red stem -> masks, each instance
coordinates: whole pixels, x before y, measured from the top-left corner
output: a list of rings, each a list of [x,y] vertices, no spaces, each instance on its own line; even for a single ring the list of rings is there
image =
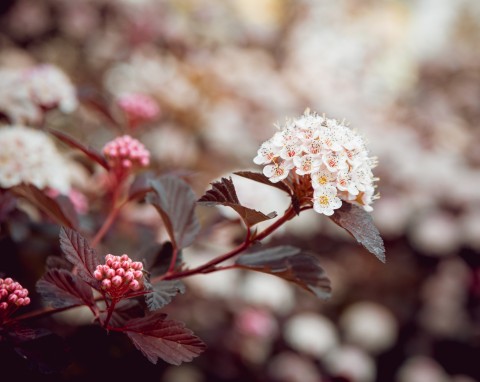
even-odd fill
[[[217,270],[214,266],[233,257],[247,249],[253,242],[262,240],[263,239],[272,233],[286,222],[295,216],[295,212],[292,206],[290,206],[282,217],[257,235],[251,236],[250,228],[247,231],[247,237],[244,242],[229,252],[206,263],[198,267],[181,272],[171,274],[167,272],[167,273],[156,278],[152,279],[152,283],[158,282],[164,280],[168,280],[177,279],[201,273],[209,273]]]

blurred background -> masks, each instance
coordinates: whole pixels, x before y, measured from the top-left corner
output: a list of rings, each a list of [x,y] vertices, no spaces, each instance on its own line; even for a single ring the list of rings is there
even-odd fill
[[[377,155],[380,199],[374,203],[373,217],[386,243],[387,264],[382,264],[323,216],[307,212],[274,236],[270,241],[295,245],[318,253],[334,289],[330,301],[320,301],[281,280],[260,274],[229,271],[187,279],[187,292],[167,308],[172,317],[184,320],[207,344],[210,349],[192,363],[173,368],[164,364],[153,366],[121,338],[87,327],[62,329],[72,353],[69,367],[58,376],[63,380],[94,380],[109,376],[147,376],[162,382],[211,382],[222,381],[305,382],[335,381],[462,382],[480,381],[480,119],[480,2],[476,0],[225,0],[1,0],[0,5],[0,70],[27,68],[40,63],[52,64],[63,70],[76,87],[80,104],[72,114],[52,113],[45,123],[66,132],[99,149],[111,138],[126,131],[110,121],[109,113],[121,119],[122,111],[114,101],[126,93],[145,93],[158,105],[158,117],[131,132],[151,150],[155,169],[160,173],[177,172],[187,177],[200,196],[214,179],[237,170],[259,170],[252,161],[260,144],[274,133],[273,123],[301,114],[308,107],[331,118],[345,119],[366,138],[372,155]],[[50,243],[36,229],[19,241],[2,238],[0,264],[32,288],[42,271],[44,256],[55,250],[55,232]],[[242,229],[227,213],[197,209],[205,228],[198,243],[184,254],[187,261],[194,265],[224,251],[242,237]],[[123,251],[128,245],[131,225],[136,225],[135,240],[162,239],[162,234],[145,233],[159,228],[155,211],[138,204],[124,210],[117,228],[123,236],[107,238],[106,248]],[[286,209],[288,201],[270,188],[234,178],[241,201],[266,213]],[[87,197],[95,186],[79,175],[78,186]]]

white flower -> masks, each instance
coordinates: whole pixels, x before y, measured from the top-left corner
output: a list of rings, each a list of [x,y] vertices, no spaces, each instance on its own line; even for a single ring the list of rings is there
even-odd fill
[[[3,90],[0,93],[0,111],[6,115],[13,123],[18,123],[33,124],[40,122],[45,109],[58,108],[65,113],[70,113],[77,107],[78,101],[77,101],[75,89],[69,80],[62,71],[56,67],[51,65],[40,65],[32,68],[19,70],[11,69],[0,69],[0,88]]]
[[[301,196],[308,201],[313,197],[313,206],[316,211],[323,214],[330,215],[342,205],[340,198],[348,202],[362,206],[367,212],[372,210],[371,203],[376,198],[374,182],[376,181],[371,170],[376,164],[375,159],[368,156],[368,152],[362,138],[342,122],[312,113],[307,110],[301,117],[291,120],[287,120],[283,126],[277,126],[278,130],[273,137],[262,144],[254,160],[255,164],[264,165],[263,173],[272,182],[280,182],[288,177],[290,170],[294,169],[296,175],[303,176],[312,183],[310,191],[303,186],[306,182],[302,182],[301,191],[307,193]],[[299,180],[294,177],[289,182]]]
[[[316,212],[329,216],[333,215],[335,209],[341,208],[342,202],[337,196],[337,190],[334,186],[327,185],[324,187],[320,187],[315,189],[314,194],[314,202],[313,207]]]
[[[318,169],[318,170],[313,172],[311,175],[312,185],[314,189],[323,187],[329,184],[334,185],[335,185],[334,182],[336,182],[336,177],[335,173],[330,172],[324,165],[323,166]]]
[[[59,191],[66,195],[70,189],[71,181],[70,168],[69,164],[60,154],[49,136],[40,131],[21,126],[0,127],[0,187],[5,188],[9,188],[23,183],[32,184],[41,189],[49,187]]]
[[[68,78],[60,69],[55,66],[46,64],[47,65],[39,65],[24,72],[24,81],[34,102],[42,107],[49,108],[58,107],[62,112],[67,113],[73,112],[77,106],[77,101],[75,89]]]
[[[288,177],[289,172],[294,166],[293,161],[284,161],[279,164],[267,165],[263,171],[264,175],[268,177],[272,183],[276,183]]]

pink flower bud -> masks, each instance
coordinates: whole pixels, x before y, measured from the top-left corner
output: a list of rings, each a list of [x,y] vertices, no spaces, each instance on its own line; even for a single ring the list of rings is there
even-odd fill
[[[129,282],[133,280],[134,279],[134,275],[133,272],[129,271],[127,272],[126,272],[124,277],[127,282]]]
[[[94,276],[96,280],[101,280],[103,277],[103,273],[99,270],[98,269],[94,271]]]
[[[7,302],[3,302],[1,303],[0,304],[0,310],[6,310],[8,308],[8,304]]]
[[[23,305],[25,306],[29,304],[30,304],[31,301],[29,297],[25,297],[24,299],[24,303]]]
[[[4,281],[5,284],[8,285],[12,284],[13,282],[14,281],[10,278],[6,278]]]
[[[118,276],[114,276],[112,279],[112,284],[117,287],[121,285],[123,282],[123,281],[122,277]]]
[[[134,290],[135,291],[140,289],[140,283],[136,280],[132,280],[129,285],[130,289]]]
[[[127,254],[123,254],[121,257],[121,261],[127,261],[129,260],[129,256]]]
[[[17,301],[18,297],[14,294],[10,294],[7,299],[7,301],[11,303],[15,303]]]
[[[108,269],[108,271],[106,272],[106,276],[109,280],[110,279],[115,276],[115,270],[113,269]]]
[[[114,261],[111,266],[112,268],[116,270],[117,269],[121,267],[121,263],[118,261]]]
[[[125,270],[122,268],[120,268],[116,270],[116,275],[121,276],[119,277],[123,277],[125,274]]]
[[[24,300],[23,298],[19,298],[15,301],[15,305],[20,306],[22,306],[24,304]]]
[[[138,280],[139,279],[143,277],[143,272],[141,271],[134,271],[134,278]]]
[[[105,289],[109,289],[111,286],[111,281],[108,279],[104,279],[102,282],[102,288]]]

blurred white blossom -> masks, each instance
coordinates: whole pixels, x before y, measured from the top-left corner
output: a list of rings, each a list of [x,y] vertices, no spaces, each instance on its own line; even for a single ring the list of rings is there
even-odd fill
[[[7,188],[22,184],[32,184],[41,189],[49,187],[59,191],[64,194],[68,194],[71,186],[73,174],[71,172],[72,168],[66,159],[62,156],[49,136],[40,131],[18,125],[13,126],[5,126],[0,128],[0,179],[0,187]]]

